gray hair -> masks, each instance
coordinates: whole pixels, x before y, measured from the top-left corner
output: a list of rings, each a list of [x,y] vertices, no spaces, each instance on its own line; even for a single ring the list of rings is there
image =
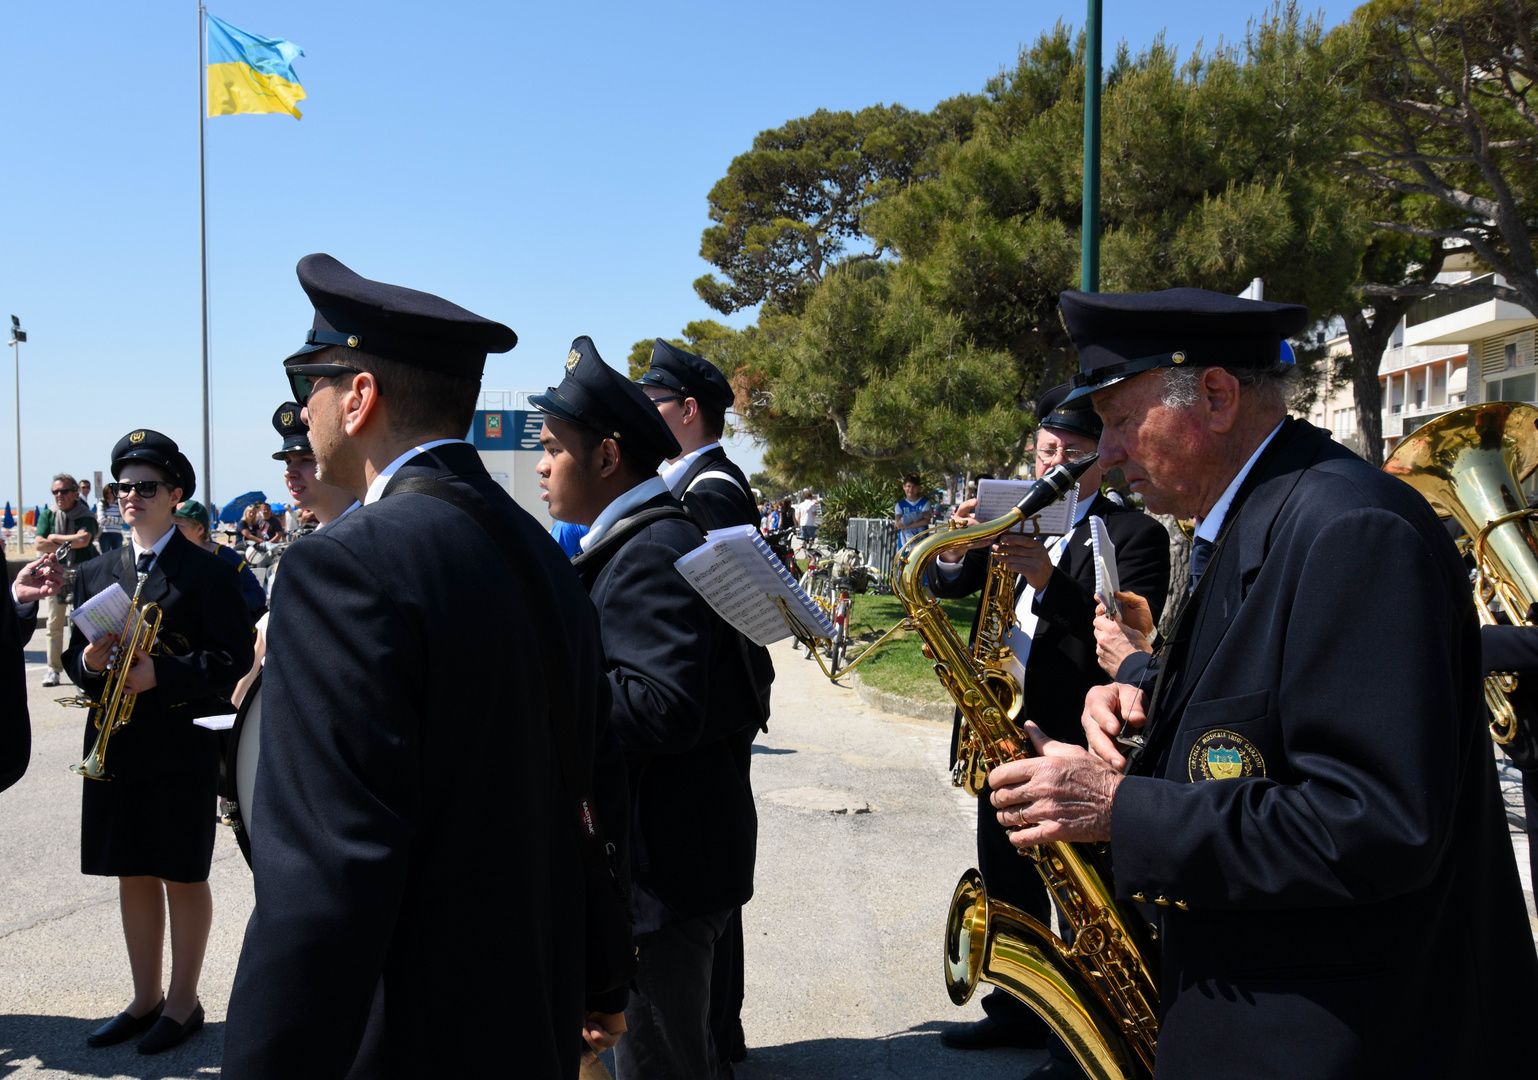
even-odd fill
[[[1224,369],[1238,381],[1245,396],[1251,397],[1262,407],[1285,409],[1297,388],[1297,366],[1291,363],[1279,363],[1265,368]],[[1164,392],[1161,400],[1164,407],[1172,409],[1184,409],[1195,405],[1200,396],[1200,388],[1204,367],[1177,367],[1164,370]]]
[[[65,481],[68,485],[78,493],[79,484],[74,477],[66,473],[55,474],[50,484]]]

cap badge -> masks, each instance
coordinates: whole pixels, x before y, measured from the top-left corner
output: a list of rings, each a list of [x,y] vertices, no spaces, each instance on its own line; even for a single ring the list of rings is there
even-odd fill
[[[290,411],[285,411],[280,416],[280,422],[286,426],[291,426],[294,421],[294,414]]]
[[[580,361],[580,355],[576,349],[570,350],[566,359],[565,369],[568,374],[572,373]]]
[[[147,433],[143,430],[139,430],[131,433],[128,437],[128,441],[133,444],[137,444],[143,442]]]
[[[1186,354],[1182,351],[1177,351],[1173,353],[1171,358],[1174,364],[1182,364],[1186,359]]]
[[[356,348],[360,343],[359,337],[355,335],[350,335],[347,339],[347,344],[349,347]]]
[[[1188,759],[1188,776],[1191,781],[1233,779],[1266,774],[1264,759],[1252,742],[1229,730],[1217,729],[1206,732],[1197,739]]]

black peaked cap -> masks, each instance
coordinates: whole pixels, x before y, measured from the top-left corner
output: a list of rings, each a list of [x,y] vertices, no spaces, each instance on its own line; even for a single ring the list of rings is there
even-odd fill
[[[1300,305],[1252,300],[1196,288],[1177,288],[1145,293],[1086,293],[1068,289],[1060,294],[1059,308],[1064,324],[1079,353],[1080,370],[1071,383],[1070,404],[1143,371],[1189,363],[1195,366],[1264,367],[1283,360],[1282,342],[1308,326],[1308,310]]]
[[[1072,432],[1098,440],[1103,430],[1103,425],[1098,415],[1089,407],[1063,407],[1071,391],[1071,384],[1064,383],[1046,390],[1038,399],[1036,410],[1040,426],[1052,429]],[[1088,400],[1080,399],[1073,406],[1088,406]]]
[[[641,384],[663,387],[696,399],[704,406],[724,411],[732,406],[735,394],[726,378],[717,367],[704,358],[681,349],[658,337],[655,342],[648,371],[637,381]]]
[[[681,449],[656,407],[640,388],[604,362],[590,338],[584,335],[573,341],[565,363],[565,376],[559,385],[529,399],[531,404],[541,412],[565,421],[587,427],[617,441],[623,454],[644,470],[680,455]]]
[[[196,488],[195,473],[190,462],[170,437],[150,429],[136,429],[118,440],[111,453],[111,470],[114,480],[119,480],[123,466],[137,462],[151,464],[165,471],[182,491],[182,500],[192,499]]]
[[[309,429],[303,422],[301,416],[301,407],[295,402],[289,401],[280,405],[273,415],[272,422],[274,428],[283,439],[281,449],[271,456],[276,460],[282,460],[286,454],[296,451],[310,452],[312,448],[309,438]]]
[[[297,278],[315,308],[313,326],[306,338],[306,344],[286,358],[286,362],[303,361],[302,357],[328,347],[353,348],[393,361],[462,378],[480,379],[487,354],[506,352],[517,344],[517,336],[509,327],[476,314],[436,295],[364,278],[328,254],[310,254],[298,261]]]

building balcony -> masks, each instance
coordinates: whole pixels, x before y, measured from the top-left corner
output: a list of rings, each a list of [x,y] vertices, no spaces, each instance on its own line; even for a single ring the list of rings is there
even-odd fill
[[[1452,295],[1435,295],[1417,301],[1407,313],[1404,339],[1406,346],[1471,343],[1538,325],[1538,319],[1520,306],[1501,300],[1481,300],[1475,297]],[[1498,275],[1486,275],[1473,281],[1493,280],[1504,283]]]
[[[1458,403],[1415,405],[1392,405],[1383,410],[1381,416],[1381,428],[1383,436],[1387,438],[1398,438],[1409,434],[1430,421],[1464,406],[1463,401]]]
[[[1415,345],[1392,347],[1385,350],[1380,361],[1379,372],[1380,376],[1389,374],[1420,366],[1432,362],[1465,355],[1467,351],[1466,345],[1458,344]]]

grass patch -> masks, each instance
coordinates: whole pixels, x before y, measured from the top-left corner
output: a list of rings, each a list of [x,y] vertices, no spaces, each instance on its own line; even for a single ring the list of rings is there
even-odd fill
[[[899,631],[881,645],[877,652],[861,664],[857,675],[874,688],[915,700],[947,703],[951,699],[934,673],[932,663],[922,655],[922,638],[915,631]],[[851,660],[865,647],[860,639],[873,640],[903,617],[902,605],[892,596],[860,595],[852,598],[850,616]],[[960,635],[966,637],[976,606],[975,598],[940,601],[942,608]]]

